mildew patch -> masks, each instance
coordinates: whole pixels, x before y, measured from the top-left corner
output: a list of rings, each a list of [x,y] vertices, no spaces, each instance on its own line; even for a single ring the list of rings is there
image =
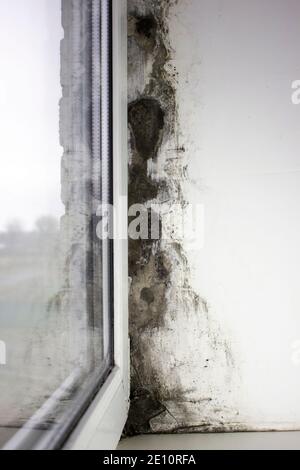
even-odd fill
[[[129,300],[131,351],[131,406],[125,434],[129,435],[151,432],[175,432],[184,429],[207,429],[207,423],[211,423],[213,428],[219,428],[232,409],[225,410],[220,395],[230,388],[232,372],[235,366],[227,343],[224,339],[217,324],[211,319],[208,304],[191,287],[191,274],[184,248],[179,240],[154,239],[150,237],[146,240],[129,240],[129,274],[131,281]],[[176,98],[176,68],[171,64],[172,52],[168,36],[168,19],[172,8],[177,2],[170,0],[129,0],[129,92],[130,102],[128,112],[130,137],[129,194],[129,206],[142,203],[148,207],[165,202],[184,206],[186,202],[182,184],[187,177],[187,165],[188,151],[179,138]],[[214,411],[222,408],[222,413]]]
[[[124,433],[127,436],[132,436],[136,434],[138,429],[141,434],[151,433],[150,420],[158,416],[165,411],[165,407],[151,394],[151,392],[145,389],[136,389],[131,396],[131,408],[130,406],[129,416]]]
[[[154,50],[156,43],[156,39],[157,23],[153,15],[149,14],[151,15],[145,16],[133,16],[129,17],[128,26],[128,32],[129,36],[135,36],[136,41],[141,48],[145,51],[150,53]]]
[[[132,133],[135,149],[137,153],[143,160],[147,160],[156,156],[159,145],[161,141],[161,138],[164,125],[164,113],[158,100],[151,98],[142,98],[131,104],[129,106],[128,118]]]

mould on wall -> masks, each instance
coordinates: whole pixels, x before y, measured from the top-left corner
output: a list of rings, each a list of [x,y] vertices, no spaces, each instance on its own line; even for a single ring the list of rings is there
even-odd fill
[[[234,363],[228,346],[215,322],[210,319],[208,303],[194,292],[190,284],[191,273],[181,240],[151,239],[151,235],[147,240],[129,240],[129,275],[131,279],[129,301],[131,352],[131,404],[128,421],[124,433],[128,435],[151,432],[180,432],[184,429],[204,429],[222,427],[225,412],[217,394],[226,382],[229,390]],[[176,100],[176,68],[171,64],[172,54],[168,33],[168,20],[171,10],[176,4],[176,0],[129,0],[129,110],[129,206],[142,203],[150,210],[152,203],[186,204],[182,183],[187,177],[187,151],[180,138]],[[214,364],[222,370],[220,383],[210,383]],[[157,214],[161,225],[161,214]]]
[[[136,42],[144,51],[148,52],[152,52],[156,44],[156,39],[157,23],[153,15],[149,14],[149,15],[142,16],[134,15],[129,18],[128,27],[128,32],[129,36],[135,36]]]
[[[164,125],[164,113],[158,101],[152,98],[142,98],[129,105],[128,119],[134,141],[134,146],[137,153],[143,160],[147,160],[151,158],[155,158],[160,141]]]

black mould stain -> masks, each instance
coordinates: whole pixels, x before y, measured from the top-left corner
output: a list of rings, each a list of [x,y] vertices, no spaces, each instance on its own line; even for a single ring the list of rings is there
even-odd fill
[[[152,219],[149,215],[149,238],[145,240],[129,240],[129,274],[132,281],[129,299],[131,350],[131,405],[128,419],[124,434],[131,435],[150,432],[150,420],[166,411],[160,399],[161,386],[143,348],[143,342],[139,340],[142,333],[150,334],[165,325],[164,315],[167,309],[166,293],[170,280],[170,265],[167,254],[162,250],[161,240],[151,239],[151,220],[160,223],[159,214]],[[166,181],[153,180],[148,171],[148,162],[156,160],[162,142],[173,130],[175,102],[175,94],[165,68],[169,55],[164,42],[164,23],[159,6],[153,8],[159,18],[159,23],[153,14],[143,16],[136,14],[130,17],[131,31],[130,35],[145,52],[145,57],[151,53],[153,66],[149,84],[145,88],[143,96],[129,104],[128,115],[132,159],[129,169],[129,207],[135,204],[145,204],[159,200],[160,195],[166,187]],[[150,374],[152,380],[145,379]],[[131,32],[134,24],[134,33]]]
[[[136,36],[138,41],[143,48],[147,51],[151,52],[155,48],[156,42],[156,38],[157,24],[153,16],[149,15],[150,16],[140,17],[136,18]]]
[[[156,22],[153,16],[144,16],[146,17],[141,17],[137,18],[136,23],[136,32],[140,35],[142,35],[148,39],[153,38],[155,41],[155,38],[157,26]]]
[[[135,148],[140,157],[144,160],[148,160],[156,156],[161,138],[164,125],[164,113],[159,103],[156,99],[148,98],[142,98],[129,105],[128,119],[134,141]]]
[[[160,280],[164,282],[167,282],[169,277],[170,269],[170,264],[166,255],[163,251],[162,251],[157,254],[155,261],[155,266],[157,275]]]
[[[137,15],[129,17],[129,28],[128,26],[129,35],[134,36],[139,47],[147,54],[152,53],[156,46],[157,30],[158,25],[153,15],[149,14],[151,15],[141,16]]]
[[[146,434],[151,432],[150,423],[151,419],[152,419],[164,412],[165,412],[166,408],[157,400],[149,390],[142,388],[134,391],[131,396],[131,405],[128,420],[124,432],[124,436],[132,436],[136,435],[138,429],[141,434]]]
[[[129,175],[129,190],[128,195],[129,207],[135,204],[143,204],[146,202],[156,198],[159,191],[160,185],[152,181],[150,177],[147,174],[147,165],[138,164],[134,164],[130,166]]]
[[[141,299],[149,305],[154,302],[154,295],[153,291],[149,288],[143,288],[141,292]]]
[[[137,99],[130,103],[128,109],[128,118],[130,134],[131,160],[129,167],[129,185],[128,194],[129,206],[136,204],[144,204],[149,207],[153,201],[158,204],[168,198],[176,204],[185,204],[182,189],[182,181],[184,174],[181,158],[186,149],[178,144],[175,131],[177,119],[176,90],[176,71],[170,66],[171,50],[168,40],[167,18],[169,7],[174,3],[170,0],[149,0],[145,9],[145,2],[132,1],[134,11],[129,18],[129,57],[133,63],[137,60],[141,60],[141,70],[145,64],[152,67],[144,87],[140,92]],[[169,401],[177,402],[184,423],[189,423],[188,412],[184,405],[188,391],[184,387],[174,367],[172,379],[173,389],[169,387],[168,377],[162,377],[159,364],[153,364],[151,341],[157,334],[159,330],[166,327],[166,315],[168,311],[167,298],[171,280],[172,258],[180,266],[180,270],[186,305],[194,311],[203,311],[207,316],[207,305],[190,287],[188,262],[181,244],[175,242],[166,252],[161,239],[151,239],[150,235],[147,240],[129,240],[129,275],[131,279],[131,285],[129,297],[131,353],[131,402],[129,415],[124,435],[134,435],[152,432],[151,420],[161,415],[169,413],[175,424],[172,432],[180,431],[180,425],[165,407]],[[164,142],[173,142],[173,149],[169,149],[178,161],[171,183],[165,178],[152,178],[150,162],[155,165],[160,148]],[[137,56],[136,44],[143,53]],[[179,312],[174,308],[173,317]],[[167,157],[166,169],[170,163]],[[209,366],[207,361],[203,370]],[[157,213],[160,227],[161,222]],[[140,14],[147,11],[147,15]]]

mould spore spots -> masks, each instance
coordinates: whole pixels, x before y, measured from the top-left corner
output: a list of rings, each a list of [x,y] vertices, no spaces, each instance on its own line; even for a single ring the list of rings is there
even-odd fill
[[[150,54],[154,49],[156,45],[157,27],[157,23],[153,15],[149,15],[141,16],[133,16],[129,17],[128,25],[129,36],[134,36],[137,42],[141,49],[145,51],[146,54]]]
[[[158,101],[152,98],[143,98],[134,102],[129,105],[129,123],[132,133],[136,150],[141,158],[145,160],[155,157],[159,146],[164,126],[164,113]]]
[[[157,273],[159,279],[163,281],[167,281],[170,273],[168,267],[168,263],[166,255],[162,252],[157,255],[155,264]]]
[[[153,16],[149,15],[150,16],[139,17],[137,18],[136,25],[136,31],[139,35],[143,35],[144,36],[148,39],[153,38],[155,38],[157,26],[157,24]]]
[[[128,111],[128,119],[131,138],[130,142],[132,159],[129,168],[129,189],[128,200],[129,206],[148,203],[152,201],[157,202],[167,189],[167,183],[164,179],[154,180],[148,170],[148,161],[157,159],[162,140],[172,134],[175,112],[175,92],[172,87],[169,75],[164,69],[170,54],[164,41],[165,35],[164,15],[161,2],[150,4],[154,12],[142,15],[136,11],[129,17],[128,26],[130,40],[129,45],[135,41],[144,54],[144,61],[152,64],[152,71],[148,85],[146,85],[139,98],[129,104]],[[171,266],[167,255],[162,249],[161,240],[151,240],[151,223],[158,222],[161,230],[160,214],[156,214],[152,219],[149,213],[149,240],[129,240],[129,274],[132,280],[129,299],[130,306],[131,370],[131,403],[129,416],[125,431],[126,435],[150,432],[150,420],[165,412],[166,408],[160,401],[160,389],[163,388],[155,377],[155,369],[147,357],[141,335],[150,334],[165,326],[165,316],[167,309],[166,291],[169,282]],[[146,379],[149,374],[151,379]]]
[[[129,261],[129,276],[132,278],[138,275],[138,271],[144,268],[149,262],[152,250],[152,240],[143,240],[139,239],[137,240],[129,239],[129,254],[130,252]]]
[[[128,198],[129,206],[136,204],[142,204],[157,197],[159,189],[159,185],[151,180],[151,179],[147,174],[147,165],[143,164],[144,165],[131,165],[129,172],[129,183]]]
[[[149,288],[143,288],[141,292],[141,299],[143,300],[149,305],[154,302],[154,295],[153,291]]]
[[[129,436],[136,435],[136,431],[138,428],[140,432],[145,434],[150,432],[150,421],[157,416],[164,412],[166,409],[155,397],[149,390],[142,388],[135,390],[131,397],[131,405],[128,420],[124,431],[124,435]]]
[[[162,238],[163,221],[159,212],[155,216],[160,228],[158,239],[152,239],[150,216],[148,239],[129,239],[129,275],[131,279],[129,302],[130,319],[129,324],[131,344],[131,396],[130,411],[124,434],[128,436],[153,432],[182,432],[211,430],[216,425],[206,424],[199,415],[201,425],[197,426],[196,416],[211,400],[210,410],[215,423],[214,400],[189,397],[197,391],[185,387],[184,372],[186,365],[179,361],[176,351],[165,350],[162,338],[172,335],[171,327],[179,328],[182,320],[175,317],[195,313],[203,331],[206,326],[208,334],[210,359],[200,360],[202,372],[208,375],[219,349],[221,361],[226,361],[231,373],[234,366],[228,349],[224,341],[209,323],[208,304],[191,288],[189,263],[182,244],[178,241],[167,245]],[[159,204],[165,201],[181,205],[185,204],[183,181],[187,176],[184,158],[185,148],[181,145],[177,131],[178,113],[176,98],[176,69],[171,64],[173,53],[169,39],[168,22],[170,8],[179,0],[129,0],[128,32],[129,36],[129,62],[136,66],[129,69],[129,74],[141,74],[137,76],[129,76],[129,94],[131,102],[128,108],[128,116],[130,135],[130,153],[128,202],[130,207],[134,204],[145,204],[148,210],[153,202]],[[166,157],[166,163],[159,157],[163,141],[166,145],[162,149]],[[165,367],[167,361],[171,362],[172,368]],[[164,372],[171,369],[171,376]],[[224,425],[219,425],[220,429],[224,430]]]

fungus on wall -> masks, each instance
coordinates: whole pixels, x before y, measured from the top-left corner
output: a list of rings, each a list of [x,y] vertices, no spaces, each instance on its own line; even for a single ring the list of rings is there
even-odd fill
[[[236,428],[237,414],[231,395],[232,381],[237,380],[236,367],[227,341],[215,320],[211,317],[207,300],[192,289],[190,281],[191,273],[185,252],[184,242],[174,229],[169,238],[163,237],[161,227],[166,221],[165,215],[152,209],[164,205],[184,208],[188,204],[183,186],[188,180],[189,151],[185,147],[180,131],[180,121],[176,98],[177,79],[176,56],[170,43],[168,25],[176,8],[176,0],[129,0],[128,37],[129,45],[128,65],[129,97],[129,208],[136,204],[143,204],[149,211],[149,237],[145,239],[129,239],[129,275],[131,280],[129,302],[131,353],[131,406],[125,434],[130,435],[151,432],[181,432],[187,430],[210,430]],[[158,221],[160,229],[158,237],[151,237],[151,222]],[[173,224],[175,228],[183,224],[182,219],[174,214]],[[134,214],[129,209],[129,224],[133,221]]]

